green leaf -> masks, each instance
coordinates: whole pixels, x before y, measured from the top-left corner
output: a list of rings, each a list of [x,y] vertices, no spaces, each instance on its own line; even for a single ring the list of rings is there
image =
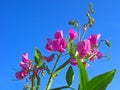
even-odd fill
[[[89,81],[88,76],[86,69],[80,60],[79,57],[76,56],[76,59],[78,63],[78,66],[80,74],[80,89],[78,90],[85,90]]]
[[[112,70],[103,74],[96,76],[91,80],[90,81],[87,86],[86,90],[106,90],[106,89],[108,85],[112,80],[115,74],[116,70],[115,68],[114,70]]]
[[[35,49],[35,55],[34,56],[37,69],[38,68],[43,64],[42,57],[42,55],[40,51],[36,48]]]
[[[107,40],[105,40],[106,45],[109,47],[111,47],[111,43]]]
[[[39,75],[36,75],[37,81],[37,86],[36,90],[39,90],[40,86],[40,79]]]
[[[74,78],[74,74],[72,66],[71,65],[66,73],[66,79],[68,86],[71,86],[72,83]]]

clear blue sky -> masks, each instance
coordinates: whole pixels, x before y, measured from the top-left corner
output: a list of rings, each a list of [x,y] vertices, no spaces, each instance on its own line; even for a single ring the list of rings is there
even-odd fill
[[[112,47],[109,51],[104,43],[101,47],[101,51],[103,51],[106,53],[110,51],[112,57],[111,61],[106,62],[102,62],[105,60],[98,60],[94,63],[90,63],[91,67],[88,69],[89,75],[90,78],[101,73],[111,70],[115,68],[117,69],[117,72],[113,81],[109,86],[107,90],[120,90],[120,84],[119,86],[120,78],[120,41],[119,37],[120,33],[119,28],[120,30],[120,1],[118,0],[0,0],[0,57],[1,61],[0,68],[0,86],[1,90],[22,90],[23,86],[26,83],[23,81],[13,81],[10,79],[15,79],[14,73],[16,72],[11,68],[14,68],[19,69],[19,62],[21,61],[21,57],[22,53],[27,52],[28,52],[31,59],[33,59],[34,52],[34,48],[35,46],[39,48],[45,56],[46,55],[51,55],[45,50],[46,38],[48,37],[53,38],[54,32],[59,29],[63,29],[63,30],[67,35],[68,33],[68,29],[72,27],[70,26],[69,26],[67,22],[72,19],[78,19],[82,25],[83,24],[85,23],[87,19],[85,13],[87,10],[88,3],[91,2],[94,4],[95,15],[94,16],[96,23],[93,27],[92,29],[88,29],[88,36],[92,33],[100,33],[101,35],[101,39],[107,39],[111,41],[112,43]],[[65,85],[64,76],[62,75],[66,72],[63,71],[56,79],[53,86],[51,87],[54,87],[58,85]],[[45,81],[47,80],[48,76],[44,77],[46,78],[42,78],[42,84],[41,82],[42,89],[40,90],[44,90],[45,86]],[[73,86],[74,87],[76,87],[77,81],[78,80],[75,80]],[[74,68],[75,72],[77,72],[77,68],[75,66]],[[50,67],[51,67],[53,63],[49,63]],[[79,79],[78,78],[78,77],[76,74],[75,79]],[[64,58],[63,60],[62,58],[61,63],[63,62]],[[62,80],[64,81],[59,81]],[[55,83],[58,82],[60,83]]]

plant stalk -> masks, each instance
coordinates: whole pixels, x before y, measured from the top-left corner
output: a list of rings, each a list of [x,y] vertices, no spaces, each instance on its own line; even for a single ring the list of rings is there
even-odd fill
[[[80,40],[80,25],[78,28],[78,43]]]
[[[46,87],[46,90],[50,90],[50,88],[52,84],[52,82],[54,78],[53,73],[55,69],[60,58],[62,54],[63,53],[60,53],[56,61],[51,73],[50,77],[48,81],[48,83]]]
[[[81,38],[80,39],[81,42],[84,37],[86,32],[85,30],[82,34]]]

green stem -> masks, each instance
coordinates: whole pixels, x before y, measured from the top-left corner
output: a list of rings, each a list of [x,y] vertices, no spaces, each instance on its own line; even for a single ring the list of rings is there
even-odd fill
[[[52,71],[47,85],[46,88],[46,90],[50,90],[51,85],[54,78],[53,75],[53,73],[59,60],[62,54],[63,53],[60,53],[56,61]]]
[[[80,40],[80,25],[78,28],[78,43]]]
[[[82,34],[81,38],[80,39],[81,42],[84,37],[86,32],[85,30]]]
[[[30,90],[34,90],[35,86],[34,88],[35,84],[35,80],[32,80],[32,85]]]
[[[98,44],[98,48],[100,46],[103,41],[104,41],[106,40],[101,40]]]
[[[68,63],[69,65],[69,58],[67,61],[58,68],[56,70],[53,74],[53,76],[56,76]]]
[[[36,75],[37,81],[37,83],[36,90],[39,90],[40,86],[40,79],[39,75]]]

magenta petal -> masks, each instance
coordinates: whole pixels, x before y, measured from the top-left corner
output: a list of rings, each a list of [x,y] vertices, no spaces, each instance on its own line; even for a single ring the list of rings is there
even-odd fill
[[[89,38],[90,42],[92,47],[96,46],[101,35],[99,34],[92,34]]]
[[[53,54],[48,57],[45,56],[42,58],[48,62],[51,62],[54,58],[54,54]]]
[[[63,38],[63,31],[62,30],[58,30],[55,34],[55,39],[59,39]]]
[[[88,56],[90,53],[90,47],[91,49],[90,41],[89,40],[85,40],[83,41],[78,43],[77,46],[77,50],[81,59],[83,57],[85,56]]]
[[[62,47],[64,46],[60,45],[58,51],[61,53],[67,51]]]
[[[26,63],[29,63],[30,61],[28,57],[28,53],[26,53],[22,55],[22,61]]]
[[[47,39],[46,49],[49,51],[52,51],[53,50],[52,43],[53,45],[53,41],[51,39]]]
[[[78,33],[72,29],[69,29],[70,40],[74,40],[78,37]]]
[[[60,44],[60,46],[61,44],[63,48],[67,48],[67,41],[65,39],[61,39]]]
[[[20,64],[21,68],[26,70],[30,69],[30,63],[28,63],[20,62]]]
[[[18,80],[22,79],[27,76],[27,72],[22,70],[23,71],[16,72],[16,74],[15,74],[17,79],[20,79]]]

